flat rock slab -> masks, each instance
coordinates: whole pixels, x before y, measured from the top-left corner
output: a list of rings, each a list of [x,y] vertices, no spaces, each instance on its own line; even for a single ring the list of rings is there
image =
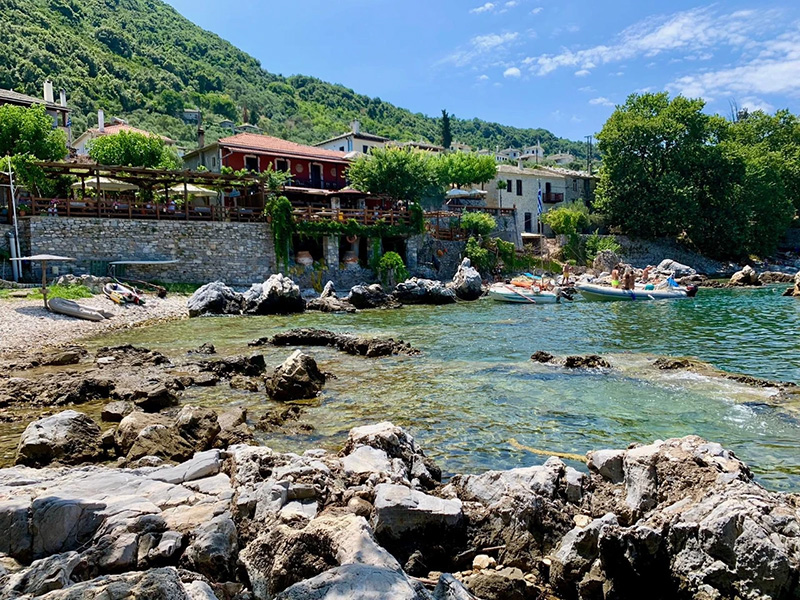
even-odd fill
[[[398,538],[411,531],[424,529],[430,527],[455,527],[461,524],[463,516],[461,500],[455,499],[441,499],[401,485],[391,484],[379,484],[375,489],[375,534]]]

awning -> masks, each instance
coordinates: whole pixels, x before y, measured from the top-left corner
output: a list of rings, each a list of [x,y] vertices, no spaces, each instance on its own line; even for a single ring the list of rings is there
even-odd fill
[[[217,191],[191,184],[186,184],[185,189],[188,194],[197,197],[216,197],[219,195]],[[177,194],[184,194],[184,184],[177,184],[169,188],[170,192],[173,192]]]
[[[140,189],[136,185],[117,180],[104,177],[93,177],[85,179],[85,187],[97,189],[99,184],[99,189],[102,191],[130,191]],[[80,181],[75,183],[70,187],[73,189],[83,189],[83,185]]]

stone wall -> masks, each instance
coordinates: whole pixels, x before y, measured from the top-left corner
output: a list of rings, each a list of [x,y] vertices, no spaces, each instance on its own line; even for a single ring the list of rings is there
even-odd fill
[[[104,268],[106,262],[121,260],[146,260],[150,261],[177,260],[175,265],[126,267],[125,277],[172,282],[203,283],[219,279],[231,285],[248,285],[255,281],[262,281],[275,271],[275,255],[271,231],[266,223],[197,222],[51,217],[30,217],[21,224],[23,252],[57,254],[76,258],[77,262],[58,265],[59,272],[80,274]],[[40,277],[33,266],[30,277]]]
[[[412,275],[445,281],[452,279],[461,261],[466,243],[458,241],[445,241],[436,239],[426,234],[421,240],[417,256],[417,266]],[[438,262],[439,269],[435,268]]]
[[[0,251],[9,251],[9,246],[7,233],[13,231],[13,226],[5,224],[0,224]]]

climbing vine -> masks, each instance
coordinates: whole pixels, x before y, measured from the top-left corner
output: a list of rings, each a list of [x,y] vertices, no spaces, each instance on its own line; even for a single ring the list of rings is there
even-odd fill
[[[384,254],[379,261],[378,268],[379,274],[384,285],[406,280],[409,274],[401,257],[395,252],[391,251]]]
[[[294,226],[291,203],[284,195],[267,200],[265,211],[273,233],[276,258],[276,262],[280,265],[288,266],[288,253]]]

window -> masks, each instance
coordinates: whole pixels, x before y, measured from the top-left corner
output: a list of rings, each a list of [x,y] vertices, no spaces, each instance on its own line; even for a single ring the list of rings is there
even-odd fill
[[[254,156],[246,156],[244,165],[246,170],[258,172],[258,158]]]
[[[512,192],[512,180],[508,179],[506,183],[507,185],[507,192],[510,193]]]
[[[369,149],[370,148],[366,145],[364,145],[362,146],[363,150],[362,150],[364,154],[368,153]]]
[[[573,179],[573,191],[577,192],[578,190],[578,183],[577,179]]]
[[[340,146],[339,150],[343,152],[344,150],[345,152],[345,148],[344,146]]]
[[[524,214],[524,231],[527,233],[532,233],[532,213],[528,212],[527,212],[525,213]]]
[[[516,180],[516,195],[521,196],[522,196],[523,193],[522,188],[522,180]]]
[[[289,165],[287,160],[285,159],[276,159],[276,171],[288,171],[289,169]]]
[[[215,156],[211,158],[211,164],[212,168],[216,168],[217,164],[217,160]]]

